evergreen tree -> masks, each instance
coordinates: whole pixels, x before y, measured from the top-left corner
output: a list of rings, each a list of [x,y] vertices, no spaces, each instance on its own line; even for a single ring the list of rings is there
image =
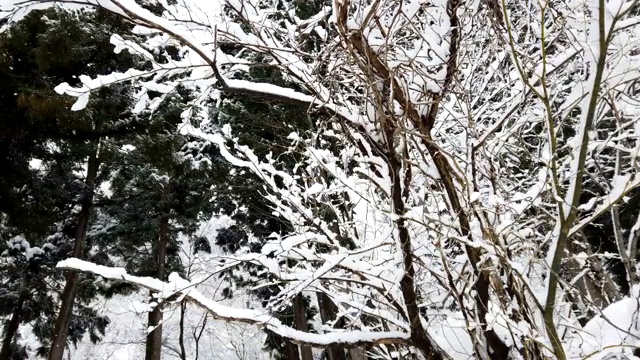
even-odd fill
[[[95,75],[128,68],[140,62],[133,56],[114,54],[110,39],[112,33],[131,28],[125,22],[105,12],[48,9],[31,13],[0,36],[0,101],[6,110],[0,116],[0,162],[8,171],[0,173],[0,210],[3,219],[2,238],[10,241],[1,241],[3,274],[0,299],[3,303],[2,311],[10,311],[4,333],[0,358],[26,352],[15,347],[19,323],[34,322],[34,332],[44,346],[38,352],[43,355],[53,336],[58,336],[56,343],[60,356],[68,340],[74,344],[88,331],[96,342],[109,321],[87,305],[98,293],[90,281],[75,278],[77,291],[67,291],[64,314],[55,332],[51,326],[56,315],[58,286],[61,273],[52,270],[58,261],[70,255],[94,259],[93,255],[83,243],[87,235],[86,231],[94,217],[93,198],[104,154],[100,149],[109,138],[127,135],[143,124],[138,118],[130,113],[132,91],[126,85],[102,89],[84,111],[74,112],[69,110],[72,100],[54,93],[53,87],[62,82],[79,83],[75,75],[78,70]]]
[[[219,106],[212,110],[214,122],[220,126],[230,125],[238,144],[247,146],[261,159],[270,157],[277,168],[290,173],[301,163],[302,157],[298,151],[302,151],[305,141],[318,142],[331,142],[336,140],[322,135],[321,129],[329,119],[322,114],[310,114],[305,106],[296,105],[237,95],[224,95]],[[233,170],[217,180],[216,202],[221,213],[231,216],[235,224],[218,232],[216,243],[228,252],[234,253],[239,251],[260,252],[262,245],[274,233],[283,238],[292,231],[292,224],[275,214],[270,204],[264,201],[262,180],[249,171]],[[319,301],[320,309],[312,308],[310,299],[299,293],[290,304],[272,309],[283,323],[304,331],[313,331],[310,321],[319,310],[323,318],[337,320],[335,307],[328,298]],[[286,80],[272,59],[262,54],[255,54],[249,51],[245,56],[251,65],[246,72],[236,72],[235,78],[261,83],[267,83],[290,88],[303,92],[301,88]],[[279,285],[264,286],[265,282],[273,282],[252,265],[245,265],[244,271],[232,274],[234,284],[224,292],[231,297],[234,286],[247,287],[258,284],[262,285],[254,293],[262,300],[264,306],[270,306],[279,294]],[[312,1],[282,1],[277,3],[278,10],[270,15],[284,26],[288,11],[301,19],[308,19],[329,3],[322,0]],[[295,346],[268,330],[265,348],[278,359],[310,359],[312,355],[309,348]],[[309,51],[316,50],[322,42],[318,33],[312,31],[306,37],[302,48]],[[345,353],[340,349],[328,349],[325,356],[332,360],[345,359]],[[322,218],[337,218],[338,214],[327,208],[318,206],[317,215]],[[288,136],[294,131],[301,140],[299,149],[291,149],[291,140]],[[237,53],[241,49],[228,44],[224,52]],[[291,260],[289,266],[296,266]]]
[[[197,146],[198,141],[179,134],[177,128],[182,122],[183,105],[191,101],[189,91],[179,88],[165,96],[161,106],[150,116],[151,122],[145,134],[137,136],[126,143],[122,143],[123,148],[115,152],[110,168],[110,189],[112,193],[106,201],[104,209],[110,230],[97,239],[99,247],[107,251],[117,263],[121,263],[130,273],[166,280],[170,272],[184,273],[178,252],[180,248],[178,234],[192,235],[197,229],[200,222],[209,218],[213,210],[210,187],[216,167],[214,162],[196,162],[205,155],[213,159],[217,157],[216,153],[206,154],[213,146]],[[162,318],[163,304],[151,293],[154,310],[149,313],[148,326],[154,329],[147,337],[146,360],[160,359],[162,347]],[[198,249],[210,250],[210,245],[199,238]],[[190,121],[200,121],[196,115]]]
[[[298,153],[302,148],[291,150],[291,140],[287,137],[295,131],[301,139],[312,141],[314,136],[314,127],[323,120],[321,116],[309,114],[305,106],[278,103],[238,96],[224,96],[219,106],[212,109],[213,123],[219,126],[230,125],[238,144],[249,146],[260,159],[270,156],[274,161],[274,167],[291,172],[303,157]],[[292,224],[273,213],[273,207],[263,199],[263,180],[249,171],[234,169],[220,174],[216,179],[215,203],[219,212],[229,216],[234,220],[235,224],[218,232],[215,243],[231,254],[239,251],[260,252],[263,244],[274,233],[284,237],[292,231]],[[233,287],[249,287],[260,284],[259,289],[252,291],[266,306],[279,295],[279,285],[263,286],[267,282],[275,280],[258,274],[260,270],[252,265],[245,265],[244,271],[232,273],[233,283],[224,293],[231,297]],[[318,311],[311,306],[309,298],[299,294],[292,304],[273,309],[283,323],[305,331],[313,330],[309,321]],[[262,56],[257,56],[250,59],[254,65],[245,73],[236,74],[237,78],[299,89],[285,80],[280,72],[269,64],[270,59]],[[295,346],[272,332],[268,332],[265,347],[277,359],[298,358],[302,351],[302,359],[309,359],[311,355],[310,348]],[[292,261],[290,266],[296,265]]]

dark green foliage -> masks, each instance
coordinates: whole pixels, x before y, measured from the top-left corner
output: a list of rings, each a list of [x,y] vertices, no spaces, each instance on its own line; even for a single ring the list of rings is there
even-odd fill
[[[113,149],[113,159],[108,168],[111,195],[104,200],[105,220],[112,223],[101,225],[110,229],[106,232],[99,232],[91,241],[122,262],[129,272],[143,276],[154,276],[155,269],[153,247],[159,236],[159,221],[164,216],[169,216],[171,224],[167,263],[168,269],[167,274],[174,271],[183,273],[178,252],[178,233],[191,234],[196,231],[200,222],[209,218],[213,210],[210,200],[211,179],[216,169],[215,163],[203,163],[197,170],[185,158],[187,154],[197,160],[210,149],[206,145],[196,149],[189,147],[197,141],[178,134],[177,128],[183,121],[181,117],[185,104],[192,100],[189,92],[184,89],[177,89],[174,93],[168,94],[160,108],[150,115],[151,121],[144,135],[139,135],[118,145],[127,145],[122,149]],[[210,244],[200,238],[196,242],[196,249],[211,252]]]
[[[95,343],[99,342],[106,331],[107,327],[110,322],[106,316],[99,315],[98,311],[84,304],[76,304],[74,311],[74,315],[71,320],[68,337],[68,341],[75,346],[87,333],[91,342]],[[40,340],[42,344],[36,351],[39,356],[46,356],[49,350],[50,343],[49,340],[52,336],[52,327],[42,322],[36,322],[33,328],[33,332]]]
[[[179,135],[178,128],[183,121],[183,112],[194,96],[186,89],[178,88],[170,94],[148,93],[149,97],[164,97],[162,105],[153,111],[135,114],[131,111],[133,93],[141,90],[126,83],[101,89],[93,94],[86,109],[76,112],[69,111],[74,99],[56,94],[52,88],[63,82],[77,86],[79,74],[93,76],[149,66],[127,52],[115,55],[109,39],[114,32],[126,37],[132,26],[104,12],[51,10],[33,12],[0,37],[0,152],[0,239],[20,241],[20,248],[0,240],[0,254],[12,260],[0,264],[0,316],[7,320],[18,307],[22,323],[30,322],[43,347],[38,352],[45,353],[52,334],[52,325],[57,313],[56,292],[60,292],[63,278],[54,264],[70,255],[77,228],[77,208],[87,193],[96,192],[87,235],[85,259],[106,266],[125,266],[133,275],[156,276],[155,253],[161,219],[170,218],[166,271],[184,273],[179,254],[178,234],[194,235],[200,223],[215,212],[231,216],[237,224],[219,232],[216,243],[228,252],[259,252],[267,236],[273,233],[285,236],[292,231],[292,225],[272,213],[271,205],[264,201],[262,180],[249,171],[233,168],[222,158],[216,146],[200,139]],[[230,125],[242,145],[248,145],[261,159],[271,154],[277,168],[289,171],[302,160],[301,148],[292,149],[288,135],[295,130],[301,138],[310,140],[318,118],[309,114],[306,107],[228,95],[211,112],[210,125],[213,132],[221,125]],[[134,289],[126,284],[96,282],[94,277],[83,274],[80,279],[68,341],[73,345],[87,333],[92,341],[98,341],[110,322],[88,304],[98,296],[110,296]],[[222,293],[231,298],[234,287],[266,285],[255,291],[266,307],[279,295],[280,287],[254,265],[230,273],[233,284]],[[253,54],[254,67],[236,77],[301,89],[288,82],[270,63],[271,59]],[[97,152],[100,164],[95,188],[87,187],[82,174],[86,169],[87,158]],[[324,1],[296,2],[298,16],[306,18],[318,12]],[[152,52],[160,64],[180,57],[179,48],[167,46]],[[283,340],[270,333],[266,348],[285,355]],[[194,251],[211,252],[211,245],[206,238],[191,236]],[[287,324],[293,324],[292,308],[286,306],[274,310]],[[141,4],[157,14],[163,9],[154,1],[146,1]],[[200,123],[202,109],[194,108],[189,122]],[[313,33],[305,44],[311,51],[317,44],[317,34]],[[330,211],[318,208],[318,217],[336,217]],[[308,320],[316,315],[305,297]],[[98,185],[109,182],[110,190],[102,192]],[[14,357],[24,353],[24,349],[15,348]]]
[[[53,87],[62,82],[79,83],[75,75],[80,73],[92,76],[125,70],[140,62],[128,54],[116,55],[110,42],[112,33],[129,30],[132,26],[105,12],[79,11],[74,12],[57,9],[43,11],[34,11],[0,35],[0,105],[4,109],[0,116],[0,190],[0,236],[5,239],[23,239],[25,246],[15,247],[0,240],[0,253],[11,260],[2,262],[0,288],[1,316],[8,318],[13,314],[19,314],[22,323],[31,322],[35,333],[44,346],[40,351],[45,353],[58,307],[55,294],[61,287],[61,272],[54,270],[55,264],[70,253],[77,226],[76,207],[87,192],[95,191],[86,186],[82,174],[86,169],[86,158],[104,144],[106,137],[114,138],[128,136],[144,127],[144,119],[130,113],[133,90],[125,84],[103,89],[96,93],[85,110],[76,112],[69,111],[74,99],[54,93]],[[108,320],[87,305],[103,290],[95,287],[91,278],[83,278],[77,298],[69,340],[75,344],[86,332],[94,342],[104,333]],[[103,145],[101,155],[106,160],[109,148]],[[21,292],[27,292],[26,300],[18,302]],[[30,166],[35,160],[38,167]]]
[[[259,159],[264,159],[268,156],[275,160],[274,166],[279,169],[290,171],[302,161],[301,148],[291,149],[291,140],[287,138],[292,132],[296,132],[301,139],[311,139],[315,120],[304,106],[285,104],[240,96],[226,96],[219,107],[212,109],[213,124],[220,126],[230,125],[239,145],[245,145],[252,150]],[[220,229],[216,237],[216,244],[229,253],[245,252],[260,252],[267,237],[274,233],[284,237],[293,230],[293,226],[283,218],[273,214],[271,204],[264,200],[264,181],[247,169],[236,169],[227,164],[228,168],[214,179],[216,185],[215,202],[218,212],[230,216],[236,223],[225,229]],[[246,265],[241,269],[226,274],[231,280],[232,286],[223,290],[224,297],[232,297],[234,287],[243,287],[247,288],[260,285],[257,289],[252,291],[262,302],[262,306],[272,306],[271,301],[276,300],[280,290],[273,276],[265,274],[258,266]],[[257,54],[252,60],[256,64],[246,73],[236,73],[237,78],[294,88],[300,92],[301,89],[285,80],[277,69],[269,65],[269,59]],[[287,355],[286,344],[282,338],[268,331],[264,349],[269,351],[278,359],[285,359]],[[289,325],[293,325],[293,307],[288,305],[274,310],[280,320]],[[306,299],[307,319],[312,319],[316,312]]]
[[[224,99],[221,107],[213,109],[214,123],[221,125],[230,125],[240,145],[248,145],[259,159],[263,159],[270,154],[276,161],[275,166],[282,169],[291,169],[301,160],[302,156],[289,149],[291,141],[286,137],[293,132],[298,132],[301,137],[309,136],[313,126],[312,120],[305,107],[264,101],[259,99],[250,99],[240,96],[231,96]],[[232,252],[237,251],[239,246],[245,246],[249,232],[259,239],[263,239],[274,232],[283,235],[291,231],[291,226],[280,218],[273,215],[270,205],[263,200],[262,180],[248,170],[238,169],[233,171],[228,171],[217,179],[217,183],[226,186],[218,186],[216,193],[216,201],[219,211],[230,216],[236,221],[237,225],[227,231],[220,231],[216,242],[226,250]],[[285,86],[294,87],[285,81],[277,70],[268,66],[255,66],[246,74],[238,74],[238,77]],[[267,64],[267,59],[259,57],[255,59]]]
[[[193,253],[195,254],[199,252],[202,252],[210,254],[212,251],[211,245],[209,241],[206,237],[200,236],[196,236],[191,238],[191,240],[193,244]]]
[[[55,264],[70,253],[76,231],[76,207],[87,192],[96,192],[94,209],[86,242],[86,259],[102,265],[112,266],[124,262],[134,274],[154,275],[153,249],[158,237],[158,220],[163,214],[170,216],[172,224],[167,259],[168,271],[181,271],[177,233],[194,233],[199,222],[210,214],[209,171],[216,167],[212,162],[195,173],[189,159],[216,158],[211,146],[188,147],[198,142],[176,134],[184,104],[191,101],[189,92],[181,88],[165,96],[164,104],[153,113],[135,114],[131,112],[134,89],[127,83],[98,90],[92,96],[87,108],[76,113],[69,110],[74,100],[54,93],[53,87],[62,82],[78,84],[77,73],[94,76],[146,65],[127,53],[114,54],[110,39],[113,33],[126,33],[132,26],[104,12],[50,10],[33,12],[0,37],[0,79],[0,105],[11,110],[0,115],[0,164],[11,171],[0,173],[0,212],[2,216],[0,235],[9,238],[20,234],[31,245],[45,249],[32,258],[25,249],[7,249],[2,254],[13,258],[2,270],[4,275],[0,287],[1,316],[10,317],[22,289],[28,289],[30,298],[22,303],[21,322],[34,322],[34,332],[43,345],[39,352],[44,354],[52,334],[52,324],[57,314],[54,292],[60,290],[61,273],[53,270]],[[131,291],[132,287],[124,284],[96,283],[94,277],[85,275],[80,278],[68,341],[74,345],[87,332],[92,341],[98,341],[110,321],[87,305],[96,297]],[[114,197],[86,186],[81,174],[86,170],[86,158],[97,151],[101,165],[96,184],[110,181]],[[167,47],[158,53],[158,61],[165,62],[164,56],[177,58],[177,48]],[[195,249],[211,252],[208,242],[198,238]],[[36,169],[29,166],[35,158],[41,165]],[[123,150],[123,145],[134,146],[132,151]],[[7,246],[0,242],[0,253]]]

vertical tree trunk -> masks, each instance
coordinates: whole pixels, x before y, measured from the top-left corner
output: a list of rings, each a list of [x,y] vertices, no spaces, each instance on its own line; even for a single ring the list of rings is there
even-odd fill
[[[299,357],[298,346],[294,344],[288,340],[284,340],[286,341],[287,355],[287,359],[290,360],[297,360],[301,359]]]
[[[395,129],[391,126],[387,126],[384,131],[387,141],[389,176],[392,180],[391,196],[394,212],[399,218],[395,221],[403,259],[404,273],[400,281],[400,288],[406,308],[411,330],[410,334],[413,345],[421,351],[425,359],[432,360],[442,360],[445,354],[432,339],[423,325],[418,303],[417,287],[415,283],[415,272],[413,247],[410,234],[404,216],[406,212],[406,206],[403,197],[403,184],[406,189],[411,178],[408,167],[404,172],[404,180],[401,175],[403,172],[401,160],[393,145],[393,136]]]
[[[162,311],[163,307],[159,300],[158,304],[148,316],[148,327],[155,329],[148,334],[146,344],[145,360],[160,360],[162,347],[162,323],[163,315]],[[164,280],[165,274],[165,267],[167,248],[169,237],[169,215],[163,215],[160,220],[159,229],[159,237],[156,249],[156,278]]]
[[[304,303],[304,299],[302,294],[298,294],[294,299],[293,305],[294,317],[295,326],[297,330],[308,332],[308,328],[306,316],[306,308]],[[300,346],[301,360],[313,360],[312,350],[310,346]]]
[[[184,331],[184,321],[186,313],[186,307],[187,303],[185,299],[183,299],[180,304],[181,314],[180,312],[179,333],[179,338],[180,354],[181,360],[187,360],[186,349],[185,350],[184,339],[185,334]]]
[[[68,332],[73,310],[77,287],[79,280],[79,275],[77,271],[67,271],[65,286],[61,298],[60,310],[54,326],[54,331],[49,353],[48,360],[62,360],[64,353]],[[98,145],[88,159],[84,193],[81,203],[81,209],[79,214],[72,257],[82,259],[84,256],[86,235],[90,216],[92,211],[95,186],[95,182],[100,164],[98,157]]]
[[[338,308],[325,293],[317,293],[317,295],[319,310],[322,322],[325,323],[332,321],[336,319],[337,315]],[[326,349],[327,359],[330,360],[346,360],[345,352],[342,348],[332,347]]]
[[[21,290],[18,301],[15,305],[11,318],[7,326],[4,330],[4,334],[3,338],[2,347],[0,350],[0,359],[9,359],[11,355],[11,344],[17,333],[21,319],[23,308],[24,301],[26,300],[26,296],[25,292]]]
[[[349,350],[350,360],[367,360],[367,358],[366,353],[364,349],[357,348],[353,348]]]

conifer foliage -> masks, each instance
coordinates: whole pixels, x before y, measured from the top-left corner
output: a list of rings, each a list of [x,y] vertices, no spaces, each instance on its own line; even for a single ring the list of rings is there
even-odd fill
[[[84,111],[74,112],[69,109],[69,99],[54,92],[53,85],[62,82],[77,83],[76,69],[94,76],[131,67],[138,62],[131,56],[116,56],[108,41],[113,31],[122,31],[131,27],[107,12],[81,11],[74,12],[52,9],[32,13],[2,33],[1,45],[2,61],[2,98],[3,104],[1,141],[3,170],[1,202],[3,207],[2,246],[3,290],[3,313],[8,316],[0,358],[15,357],[26,351],[17,347],[18,325],[32,322],[34,333],[44,346],[37,352],[46,355],[54,330],[51,325],[59,318],[59,297],[64,283],[60,272],[54,271],[55,263],[72,254],[89,259],[93,257],[86,246],[76,247],[88,238],[88,227],[94,215],[92,208],[103,154],[99,150],[104,140],[130,131],[139,120],[130,113],[132,91],[116,86],[102,89],[100,99],[94,99]],[[108,319],[100,315],[89,305],[99,289],[86,284],[71,301],[75,306],[65,319],[66,340],[74,344],[88,331],[93,341],[97,341],[108,323]]]
[[[640,216],[637,202],[640,185],[639,156],[640,0],[463,1],[459,0],[246,0],[196,1],[73,0],[62,3],[92,7],[118,24],[106,31],[114,52],[100,60],[104,67],[89,65],[62,70],[50,64],[41,68],[65,74],[42,82],[25,62],[4,64],[7,133],[16,134],[0,138],[11,174],[3,175],[3,235],[7,273],[0,300],[16,309],[31,307],[31,291],[40,290],[48,316],[57,318],[55,330],[41,331],[43,342],[52,341],[50,359],[60,360],[70,329],[101,330],[105,324],[72,326],[72,311],[89,309],[83,301],[105,291],[110,285],[90,286],[82,282],[96,275],[123,291],[129,284],[151,293],[146,359],[159,359],[163,350],[163,311],[179,300],[183,316],[187,302],[204,310],[219,322],[252,324],[263,330],[271,355],[283,359],[539,359],[628,358],[640,356],[638,250]],[[229,216],[231,223],[217,232],[214,245],[197,236],[197,248],[211,250],[202,277],[189,279],[177,255],[179,235],[194,235],[200,222],[212,216]],[[20,312],[2,312],[10,345],[19,323],[35,319]],[[229,306],[229,297],[248,292],[259,299],[260,305]],[[53,40],[46,36],[23,35],[32,50],[40,40],[85,44],[75,37]],[[27,219],[39,196],[50,209],[32,223]],[[18,3],[15,14],[28,12],[48,1],[36,0]],[[208,291],[213,278],[226,281],[221,297]],[[53,291],[32,287],[51,277],[57,281]],[[60,21],[34,13],[32,22]],[[58,185],[53,192],[39,185],[49,181]],[[50,89],[70,97],[42,95]],[[17,74],[35,81],[28,87]],[[97,190],[102,183],[108,183],[110,192]],[[44,271],[55,266],[66,273]],[[24,354],[12,344],[11,353]],[[36,50],[34,64],[43,56]]]

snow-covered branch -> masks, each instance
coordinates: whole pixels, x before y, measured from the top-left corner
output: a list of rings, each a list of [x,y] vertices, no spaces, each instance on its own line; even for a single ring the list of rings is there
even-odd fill
[[[640,61],[637,1],[553,0],[542,2],[488,1],[489,9],[477,2],[403,0],[331,1],[303,14],[294,1],[230,0],[205,6],[206,16],[195,16],[199,1],[162,2],[165,14],[152,14],[132,0],[76,1],[121,15],[137,25],[134,31],[145,36],[141,44],[115,35],[111,40],[117,49],[153,59],[155,47],[168,43],[181,47],[180,56],[165,62],[153,61],[150,72],[132,71],[92,78],[80,76],[81,87],[60,84],[55,90],[78,98],[74,111],[87,104],[89,92],[120,81],[134,81],[142,88],[138,108],[152,111],[159,101],[145,98],[145,92],[168,92],[182,84],[200,95],[205,125],[191,123],[180,126],[181,135],[213,145],[229,167],[251,173],[272,216],[291,224],[286,234],[261,234],[261,251],[242,249],[226,257],[235,265],[251,264],[275,281],[257,286],[279,285],[280,294],[270,298],[269,306],[288,306],[300,293],[326,295],[353,328],[410,329],[410,333],[351,331],[314,335],[290,328],[257,311],[227,308],[202,297],[190,284],[174,276],[169,284],[71,260],[59,266],[92,272],[169,294],[179,292],[220,319],[255,324],[307,345],[407,344],[436,360],[460,352],[472,357],[506,359],[521,357],[567,359],[574,349],[563,332],[624,295],[600,261],[607,253],[595,248],[612,239],[583,239],[583,233],[605,217],[614,206],[637,212],[629,200],[640,186],[640,105],[637,100],[640,74],[635,65]],[[301,105],[312,114],[307,134],[287,128],[277,149],[295,157],[295,164],[285,164],[269,149],[260,156],[240,140],[223,109],[245,97],[259,100],[270,110],[286,104]],[[635,253],[638,225],[625,226],[615,210],[617,248]],[[252,78],[254,69],[273,71],[276,85]],[[447,344],[451,337],[465,339],[461,350]],[[617,294],[604,294],[603,282]]]
[[[241,322],[266,328],[283,337],[296,343],[319,347],[335,346],[350,347],[355,347],[373,344],[403,344],[409,342],[409,335],[401,332],[385,332],[349,331],[318,334],[303,332],[284,325],[272,315],[267,313],[249,309],[231,308],[206,297],[199,292],[192,283],[179,277],[175,272],[169,276],[169,283],[153,278],[133,276],[128,274],[125,269],[107,267],[73,258],[58,262],[57,268],[81,271],[94,274],[110,280],[123,281],[159,293],[161,298],[167,298],[173,295],[180,295],[207,311],[217,320]]]

